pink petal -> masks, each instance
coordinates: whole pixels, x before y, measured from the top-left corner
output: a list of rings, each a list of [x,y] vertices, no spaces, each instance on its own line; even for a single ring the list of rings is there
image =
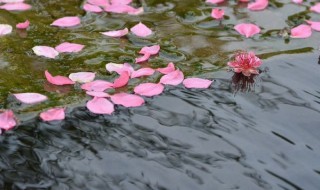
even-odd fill
[[[225,15],[224,10],[216,8],[214,9],[212,9],[211,15],[213,18],[218,20],[223,18],[224,15],[224,13]]]
[[[86,106],[92,113],[101,114],[109,114],[109,115],[114,112],[114,106],[111,102],[104,98],[94,97],[93,99],[87,102]]]
[[[142,54],[148,54],[153,55],[158,54],[160,50],[160,46],[159,45],[155,45],[153,46],[147,46],[142,48],[139,53]]]
[[[160,83],[168,85],[177,85],[181,83],[184,79],[184,77],[183,73],[179,70],[176,70],[172,72],[161,77],[160,82]]]
[[[260,32],[260,28],[256,25],[248,23],[240,23],[242,24],[237,24],[234,28],[236,31],[245,36],[248,38],[253,36],[254,35],[259,33]]]
[[[122,30],[109,31],[107,32],[101,32],[101,34],[111,37],[120,37],[124,36],[128,34],[128,29],[126,28]]]
[[[50,109],[44,112],[40,113],[40,118],[44,121],[48,121],[61,120],[65,119],[65,109],[63,108],[53,108],[51,109]]]
[[[17,124],[15,119],[14,114],[11,110],[6,110],[0,114],[0,129],[8,130],[13,128]]]
[[[11,26],[7,24],[0,24],[0,36],[7,35],[5,34],[10,34],[12,31],[12,26]]]
[[[75,84],[75,82],[66,77],[62,76],[55,76],[53,77],[46,69],[45,74],[45,76],[48,82],[55,85],[64,85]]]
[[[212,81],[210,80],[198,78],[188,78],[183,81],[183,85],[187,88],[209,88],[212,83]]]
[[[256,0],[255,2],[248,4],[248,9],[251,10],[256,11],[265,9],[268,5],[268,0]]]
[[[47,46],[36,46],[32,48],[32,49],[36,55],[41,56],[43,56],[49,58],[54,58],[59,55],[59,51],[58,53],[54,48]]]
[[[80,22],[81,22],[79,17],[73,16],[71,17],[64,17],[56,20],[51,24],[52,26],[65,27],[72,27],[80,24]]]
[[[175,71],[175,67],[173,63],[171,62],[166,66],[168,67],[162,68],[158,68],[157,71],[163,74],[168,74],[174,71]]]
[[[320,22],[316,22],[307,20],[306,21],[311,27],[313,29],[317,31],[320,31]]]
[[[304,1],[302,0],[293,0],[291,1],[297,4],[300,4]]]
[[[140,84],[134,88],[134,91],[135,93],[140,95],[149,97],[161,94],[163,91],[164,90],[164,86],[162,84],[158,83],[159,84],[151,83],[142,83],[144,84]]]
[[[103,9],[107,12],[116,13],[130,13],[135,12],[138,10],[133,7],[128,5],[118,4],[113,4],[109,6],[107,6]]]
[[[98,6],[94,5],[93,5],[86,3],[83,7],[84,10],[88,12],[90,12],[99,13],[103,11],[103,9]]]
[[[131,78],[135,78],[143,76],[149,76],[154,74],[155,70],[151,68],[142,68],[136,71],[132,72],[131,77]]]
[[[18,100],[24,103],[29,104],[33,104],[38,103],[44,101],[48,99],[47,97],[41,94],[37,93],[20,93],[16,94],[13,94]]]
[[[86,91],[86,94],[90,96],[103,98],[110,97],[110,95],[108,93],[96,91]]]
[[[138,15],[143,13],[144,11],[143,7],[138,7],[140,8],[133,9],[133,10],[127,13],[130,15]]]
[[[102,80],[97,80],[87,83],[84,84],[80,87],[84,90],[90,91],[94,91],[101,92],[105,90],[113,87],[113,84],[109,82]]]
[[[0,9],[4,9],[10,11],[22,11],[31,9],[31,5],[24,3],[8,3],[6,4],[5,4],[1,6],[0,5]]]
[[[110,0],[111,4],[115,4],[126,5],[130,4],[132,1],[133,0]]]
[[[225,0],[206,0],[206,3],[211,3],[214,4],[221,3]]]
[[[320,13],[320,3],[317,3],[309,9],[312,11],[318,13]]]
[[[124,86],[127,85],[128,81],[129,81],[130,77],[129,73],[125,71],[126,72],[123,72],[121,73],[119,78],[115,79],[113,85],[114,88],[119,88]]]
[[[93,81],[95,77],[95,73],[91,72],[78,72],[76,73],[71,73],[69,76],[70,79],[75,82],[84,83],[92,82]]]
[[[77,52],[81,51],[84,47],[84,45],[73,43],[65,42],[55,47],[55,51],[56,50],[61,53],[65,53],[65,52],[69,53],[73,52]]]
[[[152,33],[152,32],[147,26],[140,22],[141,23],[139,23],[130,29],[132,33],[133,33],[137,36],[141,37],[145,37],[151,35]]]
[[[111,96],[111,100],[114,104],[118,104],[123,106],[126,107],[137,107],[142,105],[143,103],[144,105],[144,99],[139,96],[131,94],[125,93],[119,93],[117,94],[113,94],[115,95]]]
[[[93,5],[100,6],[108,6],[109,5],[109,1],[107,0],[88,0],[88,4],[89,3]]]
[[[135,58],[135,62],[138,63],[144,62],[148,60],[150,58],[150,54],[145,54],[141,57]]]
[[[116,71],[114,72],[116,72],[120,75],[122,72],[127,71],[129,74],[133,72],[134,70],[130,64],[126,63],[122,64],[121,64],[110,63],[106,64],[106,70],[110,72]]]
[[[312,31],[310,26],[302,24],[303,25],[300,25],[296,27],[291,29],[291,36],[289,37],[294,38],[307,38],[311,36],[312,35]]]
[[[16,28],[21,29],[27,29],[29,27],[30,23],[27,19],[26,21],[22,23],[18,23],[16,26]]]
[[[20,3],[24,2],[24,0],[0,0],[0,3]]]

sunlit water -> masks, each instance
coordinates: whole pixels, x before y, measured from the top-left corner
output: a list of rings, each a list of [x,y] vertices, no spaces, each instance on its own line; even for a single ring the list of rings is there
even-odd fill
[[[206,4],[199,0],[173,1],[141,1],[147,12],[140,16],[133,16],[113,14],[92,14],[81,11],[81,1],[40,1],[28,1],[33,7],[32,11],[18,12],[0,11],[0,22],[13,25],[28,18],[32,24],[28,32],[16,31],[9,36],[0,38],[0,107],[6,109],[12,109],[20,119],[20,126],[0,136],[0,189],[52,189],[56,190],[73,189],[123,189],[127,190],[156,189],[193,190],[232,189],[255,190],[261,189],[300,190],[320,190],[320,72],[319,57],[320,33],[314,32],[310,39],[286,39],[278,35],[284,29],[303,23],[304,19],[320,20],[320,15],[306,11],[308,7],[294,5],[288,0],[271,2],[267,10],[260,12],[249,12],[243,4],[237,5],[234,0],[220,5],[226,12],[227,18],[220,23],[211,19],[210,14],[213,5]],[[117,76],[107,74],[104,65],[109,62],[121,63],[126,62],[133,63],[141,46],[160,43],[161,53],[142,66],[160,67],[172,61],[188,76],[215,79],[213,86],[204,90],[190,90],[180,86],[166,88],[164,94],[151,98],[145,98],[146,103],[143,107],[129,109],[119,106],[111,116],[91,114],[85,107],[85,102],[89,99],[80,88],[71,86],[57,87],[46,83],[43,72],[48,69],[56,75],[67,75],[72,72],[83,71],[95,71],[100,79],[112,79]],[[226,63],[236,50],[254,50],[264,62],[261,68],[262,73],[258,76],[246,78],[227,71]],[[87,45],[84,50],[76,54],[60,55],[58,59],[52,60],[34,55],[31,48],[36,45],[55,46],[65,41]],[[99,32],[133,26],[140,21],[151,27],[156,34],[150,38],[141,39],[131,35],[121,39],[103,37]],[[28,106],[19,103],[9,94],[30,91],[46,94],[51,100],[41,104]],[[36,114],[53,106],[67,106],[67,117],[64,121],[47,123],[40,121]],[[235,24],[250,21],[263,27],[262,33],[250,39],[245,39],[232,29]],[[58,17],[80,15],[83,25],[69,30],[50,27],[50,23]],[[147,79],[135,80],[129,84],[128,92],[137,84],[144,81],[158,81],[159,75]]]

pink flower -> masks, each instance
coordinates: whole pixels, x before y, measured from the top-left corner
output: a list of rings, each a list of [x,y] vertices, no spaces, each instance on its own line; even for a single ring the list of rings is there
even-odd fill
[[[228,62],[228,66],[232,67],[234,72],[239,73],[241,73],[246,76],[250,76],[252,74],[259,74],[259,72],[257,69],[262,63],[260,59],[258,57],[257,58],[253,52],[244,52],[243,51],[236,53],[236,55],[234,56],[234,60],[230,62]]]

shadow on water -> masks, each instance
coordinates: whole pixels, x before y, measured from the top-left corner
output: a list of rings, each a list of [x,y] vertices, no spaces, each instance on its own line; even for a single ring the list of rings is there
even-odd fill
[[[107,14],[88,14],[81,11],[79,1],[33,2],[35,12],[11,13],[0,10],[1,20],[12,24],[26,16],[35,21],[28,34],[20,32],[7,38],[0,38],[1,44],[10,44],[10,47],[1,45],[0,72],[2,76],[0,83],[1,108],[12,109],[20,115],[20,125],[11,131],[7,131],[0,136],[0,189],[48,189],[57,190],[80,189],[122,189],[126,190],[159,189],[205,190],[210,189],[279,190],[318,190],[320,186],[320,123],[319,54],[317,50],[319,34],[315,33],[312,38],[301,41],[295,39],[286,41],[273,32],[263,30],[266,34],[246,40],[232,30],[234,23],[248,20],[260,22],[263,27],[280,32],[288,16],[292,15],[289,25],[300,22],[305,16],[305,6],[300,7],[292,5],[289,0],[282,3],[273,0],[268,10],[259,14],[248,12],[243,4],[238,5],[235,1],[229,1],[220,5],[226,10],[226,19],[219,23],[212,21],[210,14],[212,7],[198,0],[165,2],[167,1],[141,1],[147,11],[145,16],[137,17]],[[182,85],[175,87],[166,86],[164,94],[151,98],[145,98],[146,103],[143,107],[129,109],[119,106],[111,116],[91,114],[84,106],[88,98],[76,87],[58,87],[45,83],[43,71],[47,69],[62,74],[84,70],[97,71],[98,78],[111,79],[113,75],[106,75],[104,67],[107,62],[133,62],[142,45],[161,44],[161,53],[149,61],[146,66],[159,67],[172,60],[188,76],[197,76],[216,80],[208,90],[185,89]],[[232,53],[240,49],[254,50],[264,61],[260,75],[248,77],[226,71],[225,66]],[[64,55],[56,60],[48,60],[34,55],[30,50],[34,45],[46,44],[53,46],[65,40],[86,44],[84,51],[75,55]],[[156,33],[154,39],[140,39],[133,36],[122,39],[102,38],[99,32],[133,25],[140,20],[150,25]],[[31,90],[48,95],[50,99],[49,103],[26,107],[13,101],[9,94]],[[46,26],[53,20],[61,16],[61,12],[71,15],[81,15],[84,25],[78,28],[62,30]],[[66,119],[58,122],[43,122],[35,115],[49,107],[68,105]],[[265,22],[264,18],[270,14],[280,22]],[[24,39],[23,46],[17,45],[21,40],[18,36]]]

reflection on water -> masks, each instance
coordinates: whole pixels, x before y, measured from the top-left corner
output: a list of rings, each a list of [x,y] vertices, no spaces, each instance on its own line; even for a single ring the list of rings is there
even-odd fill
[[[48,189],[57,190],[80,189],[122,189],[126,190],[145,189],[174,189],[193,190],[222,189],[267,190],[272,189],[291,190],[295,189],[318,190],[320,186],[320,120],[319,57],[317,37],[320,33],[314,33],[312,38],[304,40],[292,39],[287,43],[277,34],[263,29],[264,34],[251,39],[244,39],[231,29],[235,23],[252,20],[271,30],[279,31],[285,27],[289,16],[294,15],[289,23],[300,22],[305,12],[295,16],[306,8],[293,5],[291,1],[273,2],[268,12],[248,12],[243,3],[238,5],[234,0],[220,5],[226,10],[227,18],[220,23],[210,19],[210,11],[212,7],[199,0],[179,1],[142,1],[147,10],[146,15],[137,17],[123,15],[83,13],[79,8],[79,1],[36,2],[34,12],[10,13],[0,9],[0,21],[12,24],[25,17],[35,21],[26,34],[22,32],[0,39],[0,43],[9,45],[0,45],[0,86],[1,108],[12,108],[21,120],[18,127],[0,136],[0,189]],[[161,44],[160,56],[153,57],[145,66],[160,67],[172,61],[189,76],[215,79],[211,88],[206,90],[186,89],[181,85],[174,87],[166,87],[164,94],[151,98],[145,98],[146,104],[142,107],[130,109],[118,106],[113,116],[92,114],[84,107],[87,96],[77,87],[56,87],[45,83],[43,71],[47,69],[61,75],[84,70],[95,71],[99,78],[112,79],[113,75],[107,75],[103,66],[108,62],[132,62],[142,45]],[[255,51],[264,61],[261,74],[248,77],[226,71],[225,66],[232,54],[239,49]],[[45,43],[53,46],[63,41],[70,41],[85,44],[86,48],[78,54],[65,55],[56,60],[49,60],[34,56],[30,49],[34,46]],[[153,39],[140,39],[133,36],[122,39],[112,39],[101,36],[99,32],[133,25],[141,20],[157,32]],[[50,101],[40,105],[24,107],[14,102],[9,94],[33,90],[50,96]],[[67,107],[67,118],[63,121],[47,123],[34,116],[40,111],[53,106],[67,105],[72,105]],[[68,15],[82,15],[83,26],[73,29],[59,29],[46,26],[55,18],[63,16],[61,12]],[[270,14],[280,22],[268,22],[263,19]],[[156,81],[159,75],[147,80]],[[268,67],[268,72],[262,72]]]

